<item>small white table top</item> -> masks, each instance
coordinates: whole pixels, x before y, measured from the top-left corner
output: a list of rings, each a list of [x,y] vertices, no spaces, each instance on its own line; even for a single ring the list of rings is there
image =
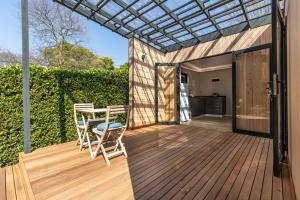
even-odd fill
[[[91,114],[96,113],[103,113],[107,111],[107,108],[101,108],[91,109],[87,109],[81,108],[83,109],[77,109],[78,112]]]

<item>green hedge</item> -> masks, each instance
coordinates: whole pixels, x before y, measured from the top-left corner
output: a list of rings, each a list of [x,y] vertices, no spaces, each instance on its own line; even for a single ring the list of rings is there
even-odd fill
[[[31,136],[32,150],[41,147],[71,141],[77,139],[73,118],[73,103],[93,102],[96,107],[104,107],[108,105],[123,104],[127,104],[128,100],[128,72],[121,70],[98,70],[76,71],[71,71],[59,69],[49,69],[38,66],[30,66],[31,121]],[[18,152],[23,151],[23,118],[22,95],[22,71],[19,66],[12,66],[0,68],[0,166],[12,165],[18,161]]]

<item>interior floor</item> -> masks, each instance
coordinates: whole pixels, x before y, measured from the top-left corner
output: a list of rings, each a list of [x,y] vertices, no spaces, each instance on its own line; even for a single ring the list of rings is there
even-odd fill
[[[227,132],[228,131],[232,132],[232,118],[231,116],[217,117],[203,116],[199,116],[201,117],[191,118],[193,119],[183,123],[182,124],[188,125],[205,128],[210,129],[215,129],[215,130]]]

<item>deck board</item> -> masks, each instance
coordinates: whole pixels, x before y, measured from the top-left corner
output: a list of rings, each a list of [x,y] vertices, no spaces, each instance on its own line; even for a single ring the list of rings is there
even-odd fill
[[[6,169],[4,168],[0,168],[0,200],[5,200],[6,198]]]
[[[129,131],[124,138],[129,157],[127,159],[122,156],[112,159],[110,168],[106,165],[101,155],[94,159],[90,158],[88,150],[80,152],[78,146],[73,142],[40,149],[22,157],[33,192],[37,200],[48,199],[143,199],[217,199],[221,200],[244,199],[293,199],[292,186],[290,182],[288,168],[284,169],[281,177],[277,178],[272,176],[273,170],[272,140],[268,139],[232,133],[224,130],[182,125],[180,126],[155,126]]]

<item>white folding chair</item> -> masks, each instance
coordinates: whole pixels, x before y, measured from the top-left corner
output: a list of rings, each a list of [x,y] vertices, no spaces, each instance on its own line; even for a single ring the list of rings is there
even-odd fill
[[[82,147],[82,145],[84,141],[83,133],[87,131],[88,127],[88,125],[87,121],[84,116],[83,113],[79,113],[78,110],[81,109],[94,109],[94,104],[92,103],[77,103],[79,104],[74,104],[74,118],[77,132],[78,136],[78,139],[76,145],[80,144]],[[79,121],[78,119],[78,115],[80,115],[81,119]],[[95,119],[95,114],[92,115],[93,119]]]
[[[109,159],[116,156],[124,154],[125,157],[127,157],[127,153],[124,145],[122,141],[123,136],[127,129],[130,110],[130,106],[126,105],[119,105],[117,106],[108,106],[107,109],[105,122],[100,124],[95,128],[93,128],[93,131],[96,135],[98,142],[96,150],[93,156],[95,158],[101,149],[101,151],[106,162],[110,167],[110,163]],[[125,114],[124,124],[117,122],[118,116]],[[110,140],[112,136],[112,142]]]

